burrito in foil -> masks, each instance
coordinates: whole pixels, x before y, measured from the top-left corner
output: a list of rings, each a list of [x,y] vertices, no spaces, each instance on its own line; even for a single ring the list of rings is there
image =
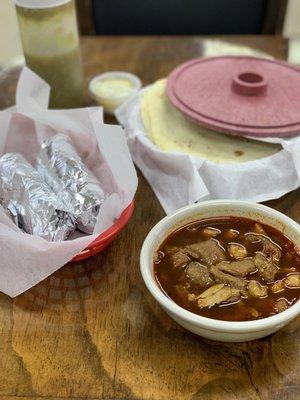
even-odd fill
[[[15,223],[23,230],[27,233],[39,236],[49,241],[64,241],[75,228],[73,216],[66,210],[63,204],[47,184],[42,179],[36,169],[31,166],[22,155],[15,153],[7,153],[0,158],[0,201],[4,208],[8,210],[14,219]]]
[[[71,213],[73,213],[76,223],[78,229],[85,233],[92,234],[94,229],[97,218],[100,208],[104,201],[105,197],[105,193],[96,177],[87,167],[82,161],[80,157],[72,143],[71,139],[66,134],[57,134],[44,141],[37,160],[37,169],[44,180],[54,191],[60,198]]]

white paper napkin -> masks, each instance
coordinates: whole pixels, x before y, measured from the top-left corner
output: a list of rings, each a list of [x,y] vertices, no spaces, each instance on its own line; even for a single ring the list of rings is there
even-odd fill
[[[219,164],[197,157],[175,152],[166,153],[160,150],[151,140],[145,130],[140,114],[140,105],[145,88],[117,109],[115,114],[119,122],[123,125],[132,157],[137,166],[138,166],[153,189],[166,213],[169,213],[181,207],[198,201],[210,199],[232,199],[247,200],[258,202],[278,198],[300,186],[300,136],[291,138],[265,138],[260,140],[278,143],[282,145],[283,149],[274,155],[258,160],[236,164]]]
[[[71,137],[79,153],[88,166],[105,185],[113,189],[112,193],[105,201],[100,210],[93,235],[83,235],[77,239],[60,242],[49,242],[37,236],[26,234],[14,225],[0,205],[0,252],[1,256],[0,267],[0,290],[13,298],[47,277],[58,269],[80,252],[100,234],[110,227],[132,201],[137,187],[137,175],[131,159],[122,128],[118,126],[103,124],[103,109],[98,107],[67,110],[47,110],[50,88],[46,83],[26,67],[22,71],[18,84],[16,99],[16,106],[0,112],[0,155],[7,152],[21,152],[30,162],[34,163],[42,140],[58,132],[63,132]]]

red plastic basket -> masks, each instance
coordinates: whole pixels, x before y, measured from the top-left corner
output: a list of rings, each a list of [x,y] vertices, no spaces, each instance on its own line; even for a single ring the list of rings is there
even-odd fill
[[[78,254],[71,260],[72,262],[76,261],[80,261],[84,259],[88,258],[100,252],[110,244],[117,235],[128,222],[132,215],[134,207],[134,202],[132,202],[123,212],[118,220],[107,230],[101,234],[85,249]]]

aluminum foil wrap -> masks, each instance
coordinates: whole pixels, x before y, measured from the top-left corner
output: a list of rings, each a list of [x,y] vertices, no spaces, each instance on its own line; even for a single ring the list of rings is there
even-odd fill
[[[60,198],[64,204],[74,216],[76,223],[78,229],[85,233],[91,234],[93,232],[100,208],[105,198],[105,193],[96,177],[87,167],[82,161],[68,136],[63,134],[57,134],[44,141],[40,152],[37,159],[37,168],[40,174],[43,178]]]
[[[27,233],[40,236],[49,241],[61,241],[66,239],[75,228],[74,224],[74,220],[71,214],[67,212],[63,204],[57,197],[48,185],[44,183],[39,174],[26,160],[21,154],[13,153],[7,153],[0,158],[0,201],[4,208],[8,210],[13,217],[16,224]]]

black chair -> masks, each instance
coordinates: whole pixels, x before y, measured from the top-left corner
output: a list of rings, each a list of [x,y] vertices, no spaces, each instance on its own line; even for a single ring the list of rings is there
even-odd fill
[[[286,8],[287,0],[78,0],[77,4],[80,27],[83,34],[130,35],[196,35],[239,34],[280,33],[282,28]]]

